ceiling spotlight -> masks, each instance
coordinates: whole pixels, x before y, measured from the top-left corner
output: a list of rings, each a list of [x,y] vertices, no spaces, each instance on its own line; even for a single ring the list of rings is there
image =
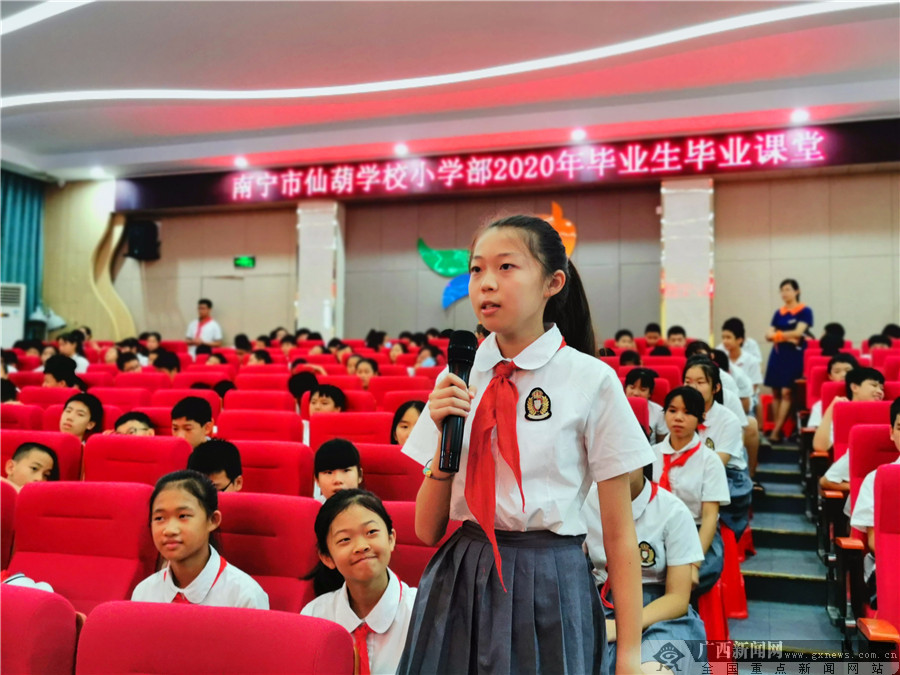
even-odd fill
[[[810,120],[810,116],[809,112],[805,109],[795,109],[791,114],[790,119],[792,124],[801,124]]]
[[[406,156],[409,154],[409,150],[408,146],[404,143],[397,143],[394,147],[394,153],[398,156]]]
[[[106,173],[102,167],[94,167],[90,169],[89,174],[91,178],[96,179],[102,179],[108,177]]]
[[[579,142],[584,141],[587,137],[587,132],[583,129],[577,128],[573,129],[570,135],[572,141]]]

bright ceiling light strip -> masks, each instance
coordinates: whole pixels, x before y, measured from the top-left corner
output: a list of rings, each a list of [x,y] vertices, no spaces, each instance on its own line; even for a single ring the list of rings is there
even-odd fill
[[[0,21],[0,35],[5,35],[82,6],[93,2],[96,0],[50,0],[36,6],[26,9]]]
[[[856,2],[828,2],[806,3],[714,21],[602,47],[566,54],[480,69],[440,75],[345,85],[288,89],[248,90],[195,90],[173,89],[96,90],[18,95],[0,100],[0,107],[7,108],[44,104],[81,101],[136,100],[249,100],[296,99],[351,95],[429,87],[487,79],[554,68],[607,58],[730,31],[804,17],[890,4],[896,4],[896,0],[860,0]]]

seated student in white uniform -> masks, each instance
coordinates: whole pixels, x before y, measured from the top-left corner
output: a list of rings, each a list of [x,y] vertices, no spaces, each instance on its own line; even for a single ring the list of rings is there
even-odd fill
[[[734,378],[730,374],[719,369],[722,392],[721,403],[734,414],[743,429],[750,423],[742,402],[738,385]],[[701,356],[715,362],[714,351],[703,341],[693,341],[686,349],[686,356],[689,362],[694,358]]]
[[[398,578],[389,565],[396,538],[391,519],[380,500],[371,492],[355,489],[337,491],[321,508],[314,525],[319,555],[322,564],[339,573],[335,586],[305,606],[300,614],[330,620],[343,626],[353,637],[358,666],[356,672],[363,674],[391,674],[396,672],[404,648],[416,591]]]
[[[724,322],[721,331],[722,341],[716,348],[723,351],[727,354],[732,365],[737,368],[747,376],[754,390],[754,395],[758,395],[763,382],[761,363],[761,357],[758,345],[753,339],[746,336],[744,324],[740,318],[732,317]],[[755,345],[755,350],[751,348],[750,344]]]
[[[359,452],[353,443],[344,439],[337,438],[324,442],[316,452],[314,459],[314,498],[323,503],[339,490],[360,488],[363,482],[363,471]]]
[[[701,647],[691,652],[695,663],[706,661],[701,650],[706,637],[704,624],[690,603],[693,567],[702,564],[704,556],[700,540],[690,511],[678,497],[645,478],[643,468],[629,473],[632,499],[632,510],[641,558],[643,599],[642,622],[641,661],[645,672],[688,672],[682,667],[689,664],[681,662],[667,667],[659,664],[656,655],[668,641],[688,641],[688,647]],[[610,658],[610,673],[614,671],[616,659],[615,604],[607,582],[606,560],[596,486],[592,486],[582,510],[588,529],[586,543],[601,593],[607,620],[607,639]]]
[[[870,603],[873,609],[878,608],[875,596],[876,587],[875,578],[875,508],[874,491],[877,469],[868,473],[861,485],[852,513],[850,523],[852,527],[865,533],[867,538],[868,552],[864,560],[864,572],[870,596]],[[891,431],[891,438],[899,454],[900,452],[900,398],[896,398],[890,407]],[[892,463],[900,465],[900,454]]]
[[[833,425],[833,415],[834,407],[838,402],[853,401],[881,401],[884,397],[884,375],[876,369],[865,367],[856,367],[849,371],[845,376],[846,391],[847,397],[836,396],[826,410],[817,429],[813,438],[813,449],[819,452],[828,452],[833,445],[834,440]]]
[[[163,568],[138,584],[132,595],[132,601],[193,604],[209,606],[269,609],[268,596],[254,579],[226,561],[213,545],[221,520],[221,513],[218,509],[218,494],[214,484],[205,476],[193,470],[182,470],[165,475],[157,481],[150,502],[150,523],[152,538],[161,556],[167,563]]]
[[[846,354],[842,353],[836,355],[830,359],[827,368],[827,381],[836,382],[844,382],[848,372],[859,366],[858,362],[852,354]],[[810,414],[806,426],[810,428],[818,428],[822,422],[823,414],[822,403],[822,399],[818,398],[810,408]]]
[[[664,407],[669,434],[662,442],[652,447],[656,456],[652,469],[653,480],[679,498],[688,508],[698,529],[704,561],[698,568],[698,595],[703,594],[715,584],[722,571],[724,549],[718,526],[720,506],[727,506],[730,501],[727,479],[724,464],[716,452],[702,442],[696,430],[703,422],[705,412],[702,394],[690,387],[678,387],[667,394]]]
[[[748,473],[748,467],[742,443],[740,424],[733,414],[721,404],[720,397],[722,393],[718,367],[710,361],[696,358],[687,362],[684,373],[684,384],[701,392],[706,410],[704,422],[698,429],[700,438],[705,445],[716,452],[725,466],[730,496],[730,504],[719,512],[721,521],[734,532],[736,539],[740,539],[749,522],[749,510],[752,499],[753,485]]]
[[[665,423],[665,418],[662,406],[650,400],[654,390],[657,373],[651,369],[639,367],[631,370],[626,374],[624,385],[626,396],[643,398],[648,401],[650,436],[651,443],[659,442],[668,432]]]

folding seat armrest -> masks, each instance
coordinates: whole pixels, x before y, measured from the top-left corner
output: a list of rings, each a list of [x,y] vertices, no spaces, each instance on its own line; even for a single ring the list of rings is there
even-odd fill
[[[849,623],[864,615],[864,606],[868,600],[865,586],[863,566],[863,559],[866,549],[865,545],[862,541],[849,537],[839,537],[835,539],[836,548],[837,580],[840,590],[839,597],[845,601],[845,622]]]
[[[807,403],[807,381],[805,378],[801,378],[794,381],[793,392],[793,399],[795,402],[798,410],[804,410],[808,408]]]
[[[806,409],[798,410],[798,418],[800,422],[801,431],[805,430],[810,414],[810,410]]]
[[[827,556],[834,553],[836,538],[845,536],[849,534],[847,518],[843,511],[846,495],[843,491],[835,490],[824,490],[816,485],[819,494],[818,503],[818,516],[816,524],[817,528],[818,550],[819,557],[827,564]]]
[[[862,618],[857,621],[858,628],[862,636],[870,643],[877,643],[885,649],[872,648],[870,651],[884,651],[893,650],[896,658],[896,652],[900,647],[900,633],[894,625],[884,620],[868,618]]]

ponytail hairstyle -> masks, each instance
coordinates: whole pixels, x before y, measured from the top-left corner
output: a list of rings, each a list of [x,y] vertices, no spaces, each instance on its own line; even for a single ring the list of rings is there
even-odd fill
[[[208,477],[194,470],[187,469],[173,472],[165,475],[158,480],[150,497],[148,522],[152,525],[152,516],[154,503],[159,494],[165,489],[182,489],[196,498],[206,515],[207,519],[211,518],[218,509],[218,492],[215,486]],[[222,553],[218,527],[209,534],[209,542],[218,552]]]
[[[704,374],[711,384],[714,393],[713,397],[715,402],[723,404],[724,400],[724,391],[721,383],[721,379],[718,366],[707,356],[703,355],[698,355],[689,359],[684,368],[682,378],[683,382],[689,369],[696,367],[701,368]]]
[[[546,277],[550,277],[558,270],[563,271],[566,279],[564,286],[559,292],[549,298],[544,311],[543,322],[556,323],[568,346],[591,356],[596,356],[596,342],[587,298],[577,270],[568,258],[560,234],[545,221],[534,216],[516,215],[496,220],[476,232],[470,251],[470,263],[476,240],[488,229],[503,227],[513,228],[519,231],[532,256],[542,265]]]

